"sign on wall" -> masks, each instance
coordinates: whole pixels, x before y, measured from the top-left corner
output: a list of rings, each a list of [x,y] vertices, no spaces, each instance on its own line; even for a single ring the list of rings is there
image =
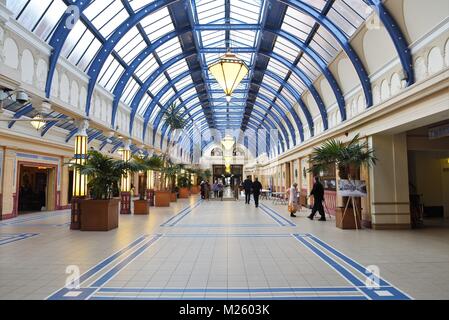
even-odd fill
[[[307,172],[309,167],[308,158],[305,158],[301,159],[301,188],[303,189],[307,189],[308,187],[308,181],[307,176],[308,178]]]
[[[429,128],[428,133],[429,139],[431,140],[449,136],[449,124],[445,124],[437,127],[431,128]]]

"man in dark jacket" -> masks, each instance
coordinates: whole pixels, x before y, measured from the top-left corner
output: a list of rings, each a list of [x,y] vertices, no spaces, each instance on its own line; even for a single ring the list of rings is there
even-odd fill
[[[248,176],[246,180],[243,183],[243,187],[245,191],[245,202],[246,204],[250,204],[251,192],[253,187],[253,183],[250,176]]]
[[[262,188],[263,189],[262,185],[258,180],[258,178],[255,178],[255,182],[253,184],[253,192],[255,204],[256,208],[258,208],[259,204],[259,199],[261,192]]]
[[[309,220],[313,220],[316,213],[318,211],[321,217],[318,221],[326,221],[325,214],[323,206],[324,196],[324,188],[319,179],[319,177],[315,177],[315,183],[311,192],[310,195],[314,197],[314,204],[311,215],[308,216]]]

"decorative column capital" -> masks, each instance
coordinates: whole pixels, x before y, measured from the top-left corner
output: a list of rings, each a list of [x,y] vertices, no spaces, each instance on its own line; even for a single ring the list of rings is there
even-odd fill
[[[123,149],[126,150],[130,150],[131,143],[132,143],[131,139],[124,139],[123,142],[124,146]]]
[[[87,119],[76,120],[76,125],[78,128],[77,136],[87,136],[87,130],[89,127],[89,120]]]

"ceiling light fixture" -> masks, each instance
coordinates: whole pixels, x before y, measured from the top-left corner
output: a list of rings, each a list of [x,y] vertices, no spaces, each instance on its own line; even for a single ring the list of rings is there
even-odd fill
[[[226,101],[230,104],[232,97],[232,93],[241,82],[248,73],[249,69],[245,63],[245,62],[229,51],[223,56],[215,63],[208,67],[209,71],[214,77],[224,91],[226,95]]]

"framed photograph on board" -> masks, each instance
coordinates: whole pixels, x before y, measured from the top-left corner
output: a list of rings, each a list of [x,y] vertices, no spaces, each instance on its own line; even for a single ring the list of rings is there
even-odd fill
[[[366,181],[360,180],[347,180],[341,179],[343,180],[339,180],[338,189],[338,193],[340,196],[347,197],[366,197],[367,195]]]

